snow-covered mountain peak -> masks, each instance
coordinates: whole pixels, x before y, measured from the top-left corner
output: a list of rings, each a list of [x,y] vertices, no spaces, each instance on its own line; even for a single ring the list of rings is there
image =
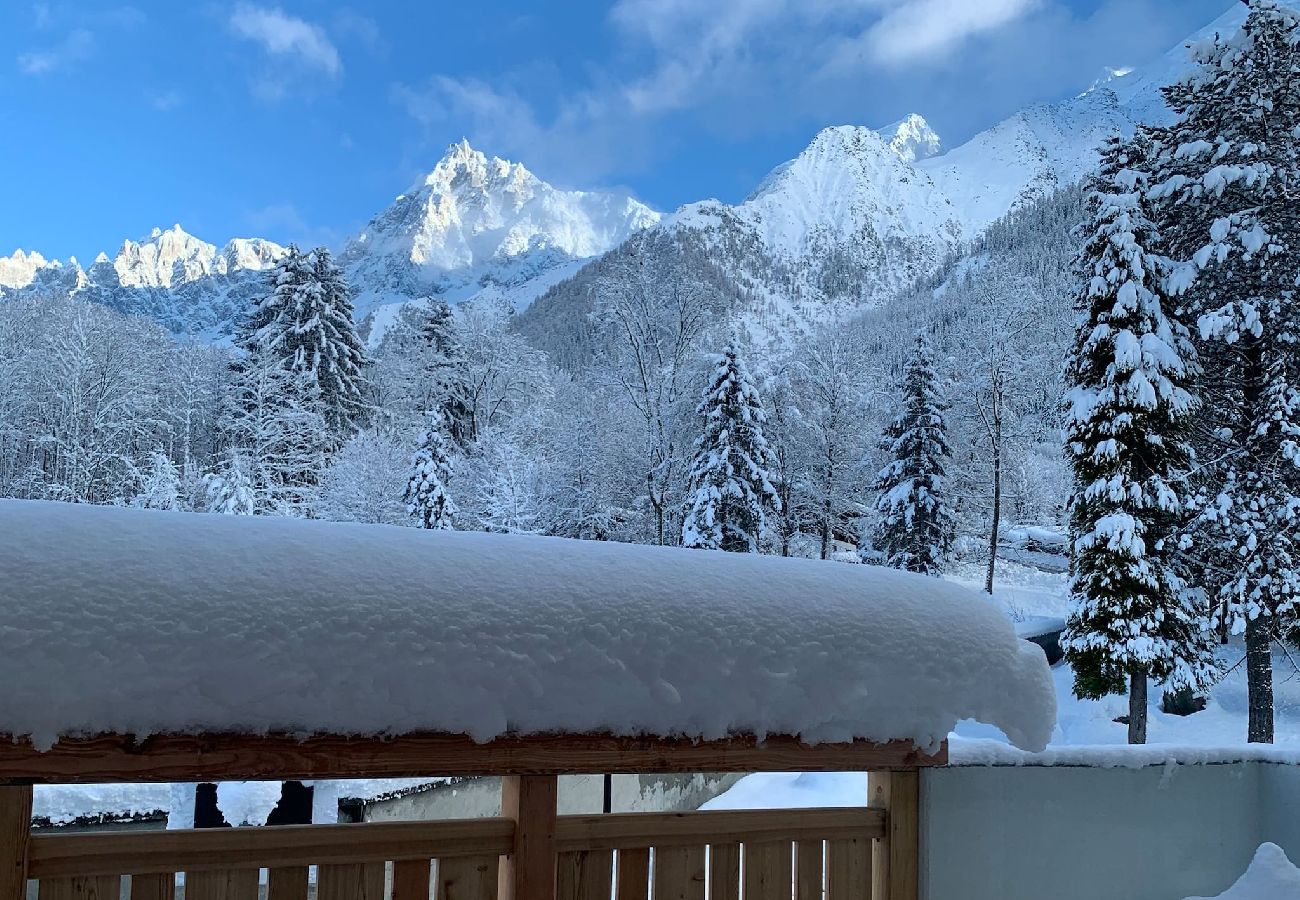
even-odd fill
[[[347,246],[342,257],[354,284],[363,285],[356,304],[360,315],[395,295],[447,294],[470,285],[507,285],[535,276],[556,265],[606,252],[635,232],[658,222],[661,215],[625,194],[557,189],[528,171],[522,164],[488,156],[462,141],[452,145],[433,170],[376,217]]]
[[[0,287],[15,288],[25,287],[33,281],[37,272],[46,267],[59,265],[58,261],[50,261],[38,252],[26,252],[19,247],[11,256],[0,256]]]
[[[773,170],[746,201],[737,208],[753,220],[769,245],[803,253],[809,241],[828,232],[847,238],[868,229],[881,234],[921,236],[947,243],[961,237],[956,214],[928,178],[895,152],[875,130],[861,126],[836,126],[823,129],[798,156]]]
[[[877,132],[893,151],[901,158],[909,163],[935,156],[941,152],[941,142],[939,136],[921,115],[913,113]]]
[[[212,273],[217,252],[216,247],[186,232],[178,223],[166,230],[155,227],[147,238],[138,242],[127,239],[113,261],[120,285],[126,287],[170,287],[174,284],[183,284]]]

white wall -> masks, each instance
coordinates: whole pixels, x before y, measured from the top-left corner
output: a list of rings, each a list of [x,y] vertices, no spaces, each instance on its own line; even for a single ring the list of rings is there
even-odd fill
[[[1135,769],[1072,767],[962,767],[922,770],[922,897],[926,900],[1177,900],[1193,895],[1214,896],[1228,887],[1244,870],[1262,841],[1279,843],[1295,861],[1300,861],[1300,768],[1265,762],[1213,765],[1174,765]]]
[[[365,818],[369,821],[420,819],[445,819],[495,816],[500,814],[500,779],[474,777],[399,798],[367,804]],[[737,774],[673,774],[669,775],[614,775],[612,782],[612,807],[614,812],[642,812],[692,810],[726,790],[742,776]],[[601,813],[603,802],[603,775],[574,775],[559,777],[557,804],[559,814]]]

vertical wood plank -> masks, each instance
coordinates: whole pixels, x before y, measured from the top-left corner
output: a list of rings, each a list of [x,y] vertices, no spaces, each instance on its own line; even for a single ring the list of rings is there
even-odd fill
[[[39,900],[119,900],[121,887],[121,877],[115,875],[43,879],[39,882],[38,893]]]
[[[268,869],[268,881],[267,900],[308,900],[309,886],[309,868],[305,866],[292,866],[290,867],[278,867]]]
[[[27,876],[27,850],[30,833],[32,806],[32,786],[17,786],[13,787],[0,787],[0,900],[25,900]]]
[[[916,770],[909,771],[873,772],[869,774],[870,805],[886,811],[885,838],[877,842],[874,853],[873,878],[873,900],[919,900],[919,776]]]
[[[438,862],[436,885],[436,900],[496,900],[498,889],[499,858],[494,856],[440,859]]]
[[[709,900],[739,900],[740,888],[740,845],[735,843],[709,845],[710,870],[709,885]]]
[[[705,900],[705,848],[701,847],[683,847],[655,848],[653,869],[654,900]]]
[[[826,886],[827,900],[875,900],[876,896],[873,892],[872,840],[864,839],[828,840],[826,851]]]
[[[401,860],[394,862],[392,889],[392,900],[430,900],[431,892],[431,860]],[[492,865],[496,865],[495,858]]]
[[[556,885],[556,855],[555,844],[557,781],[556,776],[508,776],[502,778],[502,816],[515,820],[516,826],[514,853],[501,859],[500,893],[502,900],[554,900]]]
[[[795,860],[796,869],[795,878],[795,892],[796,900],[822,900],[823,866],[823,842],[819,840],[811,840],[797,842]]]
[[[592,850],[561,853],[557,865],[557,883],[556,900],[610,900],[613,874],[613,856],[611,851]]]
[[[319,866],[317,878],[317,900],[384,900],[385,865],[382,861],[359,864],[332,864]],[[187,896],[184,900],[194,900]]]
[[[648,900],[649,890],[650,850],[646,849],[631,849],[618,851],[618,866],[616,900]]]
[[[130,900],[173,900],[175,892],[175,875],[170,873],[162,874],[134,874],[130,876]]]
[[[259,869],[232,869],[187,873],[185,878],[184,893],[184,900],[258,900],[259,888]]]
[[[744,844],[744,900],[792,900],[792,845],[790,841],[764,841]]]

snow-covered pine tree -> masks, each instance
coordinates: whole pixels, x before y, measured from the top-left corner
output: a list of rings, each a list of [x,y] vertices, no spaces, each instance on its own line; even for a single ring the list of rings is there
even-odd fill
[[[1215,670],[1207,615],[1191,598],[1176,568],[1177,532],[1184,510],[1180,479],[1192,458],[1188,437],[1195,400],[1189,389],[1198,370],[1188,327],[1170,314],[1162,283],[1170,265],[1159,254],[1159,237],[1146,212],[1144,167],[1151,143],[1143,135],[1132,141],[1111,139],[1103,150],[1101,169],[1089,186],[1090,231],[1075,263],[1082,282],[1075,305],[1079,311],[1076,341],[1067,362],[1066,454],[1073,467],[1075,486],[1071,502],[1071,606],[1062,646],[1074,670],[1076,695],[1084,699],[1129,692],[1128,742],[1146,743],[1148,678],[1191,689],[1207,685]]]
[[[1239,33],[1215,36],[1192,47],[1197,67],[1165,91],[1167,103],[1178,115],[1176,122],[1156,135],[1160,148],[1148,196],[1157,206],[1157,223],[1179,265],[1167,284],[1189,316],[1198,317],[1206,394],[1198,424],[1204,513],[1194,556],[1208,563],[1200,575],[1215,600],[1215,618],[1224,633],[1245,633],[1251,742],[1273,741],[1271,643],[1295,620],[1300,589],[1300,385],[1300,300],[1300,205],[1300,19],[1295,10],[1275,0],[1246,0],[1249,12]]]
[[[248,475],[248,462],[238,454],[231,454],[227,465],[222,471],[205,475],[204,482],[208,512],[229,515],[254,515],[256,503],[253,484]]]
[[[248,461],[247,474],[253,486],[256,514],[308,516],[326,460],[329,437],[322,412],[319,385],[308,370],[285,369],[276,358],[268,361],[258,354],[241,359],[236,370],[224,426],[227,443]]]
[[[443,299],[431,299],[420,321],[419,336],[425,344],[424,373],[439,403],[444,428],[448,436],[460,446],[465,447],[472,438],[472,414],[468,403],[464,350],[450,305]]]
[[[742,552],[758,552],[766,527],[766,510],[780,508],[780,498],[769,473],[776,461],[764,435],[765,415],[760,397],[745,365],[734,347],[728,347],[716,360],[714,371],[697,411],[704,419],[704,430],[695,443],[695,452],[689,479],[682,538],[685,547]]]
[[[349,289],[327,249],[321,247],[304,255],[293,245],[272,272],[272,293],[258,301],[237,337],[237,344],[248,354],[276,360],[285,368],[308,374],[317,384],[322,412],[332,444],[336,446],[359,428],[368,413],[364,368],[369,364],[354,323]]]
[[[168,456],[160,447],[150,453],[148,471],[143,475],[140,493],[133,499],[133,505],[140,508],[164,510],[176,510],[182,508],[180,501],[180,484],[177,469]]]
[[[412,458],[412,468],[405,494],[409,512],[421,528],[445,530],[453,528],[453,520],[457,510],[447,491],[452,472],[452,464],[448,454],[442,431],[443,423],[441,412],[435,409],[429,416],[428,426],[422,434],[418,448]]]
[[[880,516],[874,541],[876,549],[884,552],[888,566],[938,576],[955,537],[955,518],[945,499],[945,470],[950,454],[944,413],[946,406],[939,393],[932,352],[923,330],[918,335],[899,390],[904,399],[903,409],[890,425],[880,446],[892,458],[876,477],[875,488],[881,492],[875,507]]]

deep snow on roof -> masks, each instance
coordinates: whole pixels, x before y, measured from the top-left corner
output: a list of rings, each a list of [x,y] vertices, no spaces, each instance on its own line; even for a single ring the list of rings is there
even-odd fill
[[[1040,649],[1016,638],[1010,621],[981,595],[943,581],[867,566],[554,538],[167,512],[28,501],[0,501],[0,684],[6,685],[0,731],[48,746],[61,735],[246,732],[278,732],[393,735],[418,731],[464,733],[481,742],[508,733],[605,733],[710,739],[735,734],[790,734],[810,742],[905,739],[932,750],[962,717],[992,724],[1025,750],[1043,749],[1055,719],[1054,687]]]

